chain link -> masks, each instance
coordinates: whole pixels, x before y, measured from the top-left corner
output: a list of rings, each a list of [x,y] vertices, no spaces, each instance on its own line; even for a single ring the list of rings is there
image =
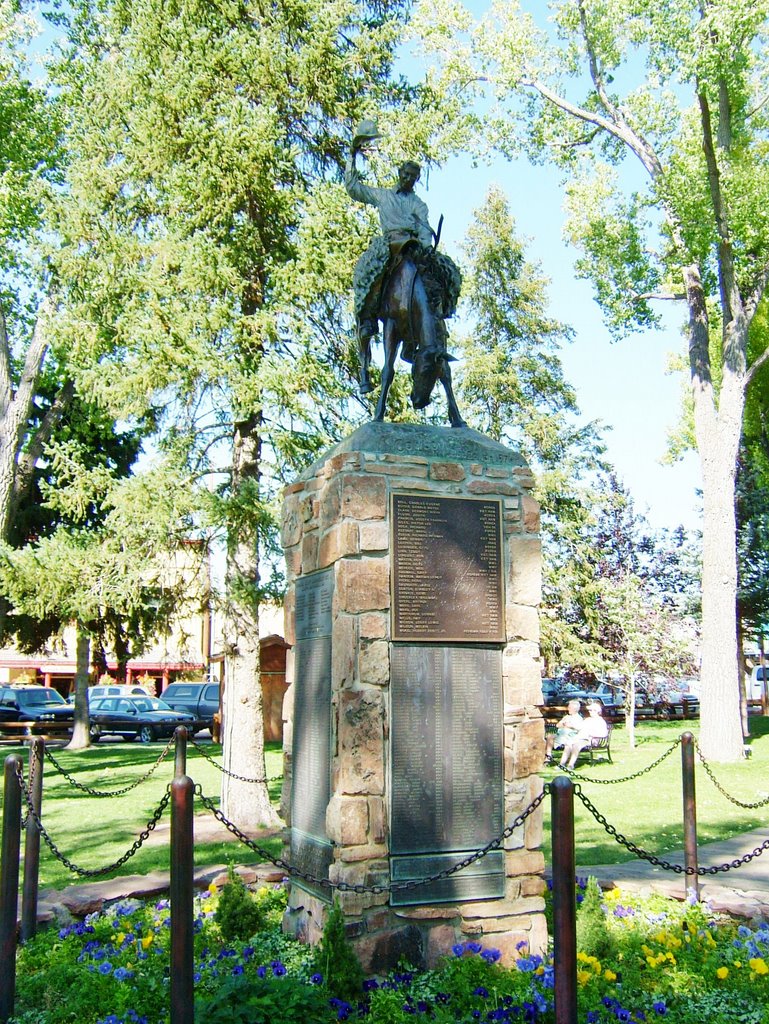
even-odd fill
[[[98,869],[87,869],[80,867],[67,858],[58,848],[48,833],[34,807],[31,794],[25,782],[22,767],[19,763],[16,773],[28,811],[28,815],[35,823],[53,856],[69,870],[82,877],[94,878],[103,876],[121,867],[136,854],[158,824],[170,801],[171,794],[169,785],[158,806],[155,810],[146,827],[128,850],[116,861],[111,865]]]
[[[769,839],[765,840],[762,844],[740,858],[718,865],[694,868],[672,863],[647,852],[627,838],[612,825],[608,821],[582,792],[580,785],[574,785],[574,791],[587,810],[592,814],[596,821],[604,827],[605,831],[619,843],[639,858],[645,860],[654,866],[679,874],[694,875],[713,875],[741,867],[769,850]]]
[[[746,809],[758,809],[769,805],[769,797],[761,801],[750,803],[741,801],[736,798],[732,797],[718,781],[703,754],[696,740],[695,741],[695,748],[699,758],[706,773],[718,791],[728,800],[737,806]]]
[[[239,775],[230,771],[218,762],[204,749],[205,748],[191,737],[188,742],[207,760],[223,774],[237,781],[255,784],[259,784],[272,782],[282,778],[282,774],[276,776],[259,778],[251,778]]]
[[[265,848],[260,846],[248,837],[215,806],[213,800],[205,796],[200,785],[196,784],[194,788],[195,794],[220,823],[245,846],[280,869],[285,871],[287,875],[317,886],[343,892],[378,895],[411,889],[438,881],[451,876],[478,861],[494,850],[499,849],[507,838],[511,836],[541,804],[550,791],[550,784],[545,784],[543,791],[500,835],[481,849],[471,854],[453,866],[424,879],[412,879],[401,882],[373,885],[353,884],[316,877],[293,866],[281,858],[273,857]]]
[[[112,791],[102,791],[86,786],[75,779],[55,758],[46,748],[45,755],[57,771],[66,778],[70,785],[96,798],[113,797],[124,795],[148,780],[167,756],[174,742],[173,736],[157,759],[144,775],[125,787]]]
[[[622,783],[634,780],[650,772],[660,765],[681,744],[681,739],[678,738],[669,749],[649,765],[633,774],[621,778],[613,779],[600,779],[587,776],[581,775],[565,766],[559,765],[558,769],[573,778],[578,780],[600,785],[609,785]]]

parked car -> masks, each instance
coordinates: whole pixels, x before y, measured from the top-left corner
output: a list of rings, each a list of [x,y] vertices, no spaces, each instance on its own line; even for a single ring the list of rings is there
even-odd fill
[[[65,701],[57,691],[49,687],[34,685],[17,686],[4,684],[0,689],[0,727],[5,725],[8,732],[31,734],[66,734],[72,731],[74,719],[74,705]]]
[[[94,699],[109,696],[127,696],[131,695],[142,696],[150,696],[145,687],[137,684],[98,684],[88,688],[87,693],[89,702]]]
[[[170,708],[164,701],[148,696],[127,695],[120,697],[101,697],[90,701],[89,714],[91,740],[96,743],[103,735],[114,734],[129,739],[150,742],[158,738],[165,738],[172,735],[177,726],[183,725],[194,728],[194,719],[192,715],[181,713]]]
[[[220,687],[218,683],[212,683],[205,681],[197,682],[173,682],[163,691],[162,698],[170,707],[178,711],[186,712],[194,717],[195,723],[194,727],[195,731],[213,727],[213,715],[219,711],[220,701]]]

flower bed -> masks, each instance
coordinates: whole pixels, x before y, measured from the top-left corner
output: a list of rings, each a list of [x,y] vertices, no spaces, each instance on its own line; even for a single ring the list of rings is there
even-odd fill
[[[461,943],[435,971],[417,972],[405,966],[387,978],[368,979],[358,992],[341,991],[332,966],[321,954],[280,934],[279,922],[286,899],[282,889],[260,889],[254,898],[260,930],[249,940],[224,939],[226,915],[216,913],[223,897],[210,892],[195,900],[195,1019],[203,1024],[311,1024],[344,1020],[364,1020],[371,1024],[402,1024],[416,1018],[442,1023],[482,1021],[554,1022],[553,963],[521,948],[516,967],[502,968],[498,951],[475,942]],[[595,888],[581,904],[578,925],[582,944],[578,959],[579,1021],[595,1024],[665,1020],[667,1024],[769,1024],[769,925],[751,928],[711,915],[706,905],[624,897],[618,890],[600,896]],[[166,1024],[169,1018],[169,963],[170,923],[168,901],[147,904],[121,903],[72,926],[45,931],[19,951],[15,1024]]]

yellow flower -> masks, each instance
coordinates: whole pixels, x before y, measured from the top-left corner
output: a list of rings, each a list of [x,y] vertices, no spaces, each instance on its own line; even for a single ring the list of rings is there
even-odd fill
[[[539,975],[540,976],[544,974],[545,969],[543,965],[540,965],[534,972],[535,975]]]
[[[607,982],[611,982],[616,980],[617,975],[611,969],[606,969],[604,972],[604,978]]]
[[[586,970],[577,970],[577,979],[580,986],[583,986],[591,979],[592,975],[590,971]]]
[[[145,950],[152,944],[154,937],[153,933],[149,933],[149,934],[143,937],[141,941],[142,948]]]
[[[752,971],[753,971],[758,975],[764,975],[769,974],[769,968],[763,958],[751,958],[749,961],[749,965]]]
[[[217,885],[213,882],[209,884],[208,888],[208,892],[212,895],[216,895],[218,891]]]
[[[651,956],[647,956],[646,961],[651,968],[655,968],[657,965],[657,961],[655,957]]]
[[[728,977],[729,971],[728,967],[723,966],[716,969],[716,975],[720,980],[724,980]]]
[[[738,960],[734,962],[734,967],[737,968],[741,968],[742,966],[742,962]]]

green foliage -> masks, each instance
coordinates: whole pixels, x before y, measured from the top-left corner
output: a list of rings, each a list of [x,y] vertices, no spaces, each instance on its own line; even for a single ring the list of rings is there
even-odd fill
[[[363,970],[345,934],[345,920],[339,902],[335,899],[328,911],[321,941],[317,948],[315,955],[316,969],[324,976],[326,987],[344,999],[356,999],[360,995],[363,979]]]
[[[215,912],[214,918],[221,931],[223,937],[227,942],[235,939],[246,940],[264,927],[264,913],[241,879],[230,864],[228,882],[223,888]]]
[[[602,959],[612,951],[613,946],[602,905],[603,896],[597,881],[594,877],[590,877],[585,888],[583,900],[578,909],[576,925],[577,943],[577,949],[582,953]]]
[[[279,919],[280,912],[285,906],[285,896],[264,887],[254,895],[248,888],[230,864],[228,883],[223,887],[215,910],[214,919],[226,941],[239,940],[244,941],[254,936],[268,925],[280,924],[274,918],[277,909]]]
[[[196,999],[195,1006],[196,1018],[210,1024],[273,1024],[278,1021],[288,1024],[305,1024],[309,1021],[318,1022],[335,1020],[337,1015],[330,1010],[322,992],[298,979],[290,977],[275,977],[271,973],[261,977],[250,977],[244,974],[228,978],[211,997]]]

